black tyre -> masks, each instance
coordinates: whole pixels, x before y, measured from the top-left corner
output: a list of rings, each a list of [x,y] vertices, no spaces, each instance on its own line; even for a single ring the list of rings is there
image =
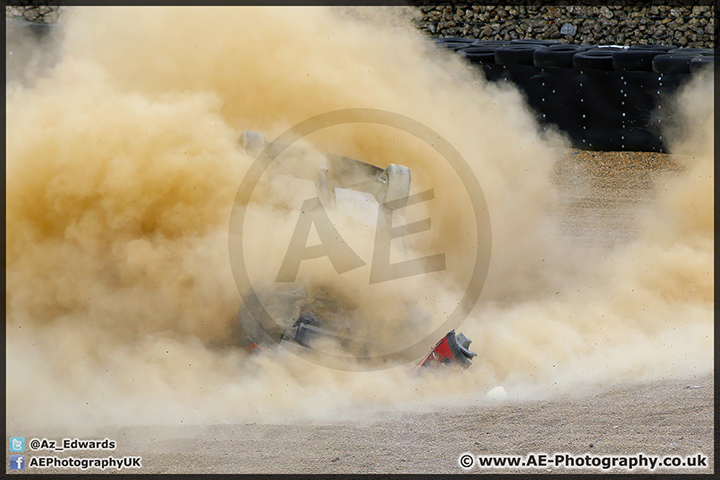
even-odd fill
[[[474,46],[469,47],[458,50],[458,53],[466,58],[473,63],[495,63],[495,53],[499,45],[494,47]]]
[[[708,68],[713,68],[715,61],[714,55],[704,55],[695,57],[690,61],[689,68],[690,73],[694,74],[699,72]]]
[[[465,48],[472,44],[464,42],[446,42],[444,43],[438,43],[437,46],[443,48],[444,48],[455,51]]]
[[[679,48],[675,49],[671,49],[666,53],[673,54],[680,54],[696,56],[697,55],[714,55],[714,50],[706,48]]]
[[[623,51],[627,49],[626,47],[618,46],[594,45],[596,46],[592,46],[592,50],[605,51],[610,51],[614,52],[619,51]]]
[[[497,49],[495,53],[495,63],[503,65],[533,65],[533,55],[536,49],[547,48],[547,47],[535,44],[509,44],[511,45],[502,46]]]
[[[613,54],[616,52],[624,49],[617,47],[597,47],[585,51],[576,53],[572,58],[573,67],[577,69],[609,70],[613,70]]]
[[[586,45],[563,44],[551,45],[545,48],[535,49],[533,56],[533,62],[536,67],[559,67],[572,68],[573,64],[572,60],[574,55],[579,52],[586,51],[592,47]]]
[[[630,50],[638,49],[649,50],[658,50],[664,52],[674,49],[676,49],[679,47],[675,45],[663,45],[647,44],[649,45],[637,44],[639,45],[633,45],[629,46]]]
[[[456,37],[441,37],[435,39],[435,43],[439,44],[444,43],[472,43],[476,41],[477,39],[472,38]]]
[[[614,70],[623,71],[652,71],[652,62],[654,57],[665,52],[660,49],[652,49],[630,48],[626,50],[613,52],[612,65]]]
[[[695,56],[682,53],[680,54],[667,53],[655,56],[652,62],[652,71],[658,73],[681,73],[690,74],[690,63],[697,55]]]
[[[496,47],[510,44],[510,41],[502,40],[492,40],[488,41],[478,40],[472,43],[473,46],[490,47]]]
[[[515,39],[510,41],[511,44],[532,45],[548,46],[553,45],[558,45],[562,43],[553,40],[531,39]]]

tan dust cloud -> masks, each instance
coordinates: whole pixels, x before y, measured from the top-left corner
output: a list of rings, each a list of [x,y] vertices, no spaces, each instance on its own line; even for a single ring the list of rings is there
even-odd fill
[[[486,352],[486,371],[499,381],[517,385],[517,395],[535,395],[577,388],[597,382],[643,380],[707,374],[713,369],[714,249],[714,143],[713,77],[708,71],[684,85],[674,99],[674,118],[678,126],[669,132],[671,154],[683,168],[682,174],[667,174],[657,182],[657,198],[653,209],[643,220],[639,238],[627,245],[619,247],[604,259],[589,267],[587,278],[563,286],[556,298],[516,305],[504,311],[488,311],[487,316],[493,320],[470,330],[474,338],[482,339],[478,350]]]
[[[592,383],[706,372],[712,368],[712,218],[712,137],[706,138],[709,102],[690,102],[689,131],[700,137],[686,144],[703,146],[680,179],[670,180],[658,203],[659,215],[676,219],[662,239],[650,223],[641,239],[603,263],[585,255],[587,276],[577,280],[577,258],[558,246],[557,229],[547,215],[555,199],[550,174],[563,143],[556,135],[541,133],[516,90],[492,84],[450,52],[436,50],[396,10],[304,8],[103,8],[67,9],[62,61],[31,87],[7,86],[7,409],[9,425],[26,427],[279,421],[352,418],[377,408],[431,408],[431,404],[480,402],[489,388],[502,383],[513,396],[548,394]],[[482,301],[462,327],[480,354],[471,368],[457,375],[429,374],[417,378],[404,366],[376,372],[345,372],[317,366],[282,350],[252,355],[233,347],[234,317],[240,303],[228,255],[228,226],[235,193],[252,159],[238,150],[236,139],[244,129],[263,131],[269,139],[308,117],[336,109],[366,107],[401,113],[427,125],[449,141],[467,160],[484,189],[492,221],[493,257]],[[430,236],[408,239],[417,255],[447,252],[448,277],[412,278],[394,288],[365,290],[360,303],[372,313],[393,310],[401,298],[424,297],[426,307],[442,311],[467,276],[467,257],[474,254],[472,215],[458,178],[428,145],[407,134],[376,125],[359,124],[331,127],[309,138],[319,151],[330,151],[378,164],[401,163],[412,169],[415,192],[434,187],[436,198],[414,214],[434,219]],[[268,225],[292,226],[295,220],[272,206],[280,197],[260,198],[257,211]],[[260,252],[273,252],[280,242],[254,237]],[[351,286],[368,279],[365,266],[345,281]],[[699,90],[711,96],[707,81],[688,89],[687,99]],[[402,330],[403,324],[389,324],[386,339]],[[261,263],[275,259],[259,255],[247,261]]]

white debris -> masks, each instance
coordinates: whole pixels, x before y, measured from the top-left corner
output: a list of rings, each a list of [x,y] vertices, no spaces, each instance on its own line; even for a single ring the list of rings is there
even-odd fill
[[[492,389],[488,392],[487,391],[486,397],[497,400],[507,399],[509,397],[508,396],[505,390],[502,386],[499,386]]]

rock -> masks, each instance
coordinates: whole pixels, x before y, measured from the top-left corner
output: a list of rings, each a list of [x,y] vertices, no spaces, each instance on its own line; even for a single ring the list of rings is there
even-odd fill
[[[24,18],[29,21],[32,21],[30,22],[37,20],[40,16],[40,12],[36,9],[29,9],[31,10],[27,10],[24,14]]]
[[[608,7],[604,6],[603,5],[600,9],[600,16],[607,18],[611,18],[614,16],[612,12]]]
[[[561,34],[566,35],[574,36],[577,30],[576,26],[570,23],[564,23],[561,28],[560,31]]]

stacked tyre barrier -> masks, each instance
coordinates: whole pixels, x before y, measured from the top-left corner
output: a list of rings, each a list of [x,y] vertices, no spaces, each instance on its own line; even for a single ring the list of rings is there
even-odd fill
[[[614,151],[667,151],[662,132],[673,120],[668,107],[668,100],[679,87],[700,71],[714,67],[714,50],[698,48],[679,48],[673,45],[602,46],[594,45],[566,44],[549,40],[482,41],[470,38],[436,38],[437,45],[454,51],[482,69],[489,81],[511,81],[525,92],[529,105],[534,109],[541,124],[553,124],[569,136],[575,148]]]

